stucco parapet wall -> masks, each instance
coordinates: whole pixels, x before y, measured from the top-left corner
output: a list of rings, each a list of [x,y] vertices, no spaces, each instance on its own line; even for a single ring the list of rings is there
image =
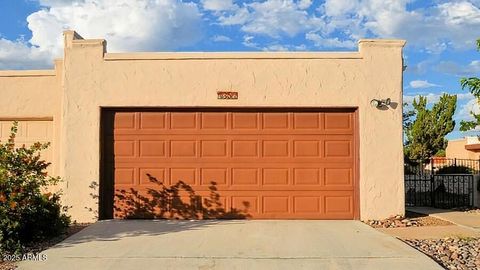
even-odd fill
[[[404,47],[406,43],[406,40],[392,39],[360,39],[358,42],[359,46],[366,45],[384,46],[389,47]]]
[[[210,52],[195,52],[173,53],[154,53],[150,52],[140,53],[107,53],[103,56],[105,61],[139,60],[174,60],[213,59],[363,59],[362,47],[366,46],[370,47],[374,46],[385,47],[402,47],[406,44],[405,40],[362,39],[358,41],[359,47],[359,52],[261,52],[257,53],[245,52],[230,52],[226,53]]]
[[[362,57],[360,53],[356,52],[341,52],[327,53],[321,52],[317,53],[289,52],[271,52],[249,53],[239,52],[223,53],[207,52],[209,53],[201,52],[187,52],[183,53],[109,53],[105,54],[104,59],[107,61],[132,60],[173,60],[210,59],[361,59]]]
[[[0,70],[0,77],[39,77],[56,76],[56,71],[54,70]]]

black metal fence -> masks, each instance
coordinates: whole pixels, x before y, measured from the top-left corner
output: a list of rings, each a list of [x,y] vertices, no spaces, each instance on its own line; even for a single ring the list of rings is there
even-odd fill
[[[480,174],[480,160],[468,159],[455,159],[441,158],[433,158],[422,160],[405,160],[404,166],[405,192],[406,206],[428,206],[440,208],[468,207],[473,206],[474,182],[474,174]]]
[[[473,174],[431,174],[429,175],[425,174],[423,175],[405,175],[405,190],[406,194],[405,199],[407,206],[429,206],[438,208],[473,207],[474,199],[473,195],[474,189],[474,178]]]
[[[480,160],[472,159],[465,159],[449,158],[435,157],[437,158],[423,159],[424,160],[416,159],[406,159],[404,163],[405,175],[412,175],[435,174],[451,174],[455,173],[474,174],[480,174]]]

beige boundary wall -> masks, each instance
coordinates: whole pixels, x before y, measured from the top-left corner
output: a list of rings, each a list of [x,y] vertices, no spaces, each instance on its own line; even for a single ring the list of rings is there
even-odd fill
[[[54,171],[66,180],[62,187],[66,204],[72,207],[69,213],[78,221],[92,221],[96,216],[85,208],[97,208],[97,201],[92,198],[89,186],[92,181],[99,182],[100,174],[100,113],[102,107],[312,107],[353,107],[358,109],[359,121],[359,161],[360,219],[383,218],[404,212],[402,129],[402,50],[405,40],[360,40],[359,51],[342,53],[330,52],[232,53],[106,53],[106,42],[102,40],[85,40],[72,31],[65,31],[64,59],[56,61],[55,71],[0,71],[0,120],[27,120],[50,119],[53,124],[53,153]],[[216,93],[220,90],[239,91],[239,100],[219,100]],[[392,98],[392,105],[387,109],[372,108],[370,101],[374,99]]]

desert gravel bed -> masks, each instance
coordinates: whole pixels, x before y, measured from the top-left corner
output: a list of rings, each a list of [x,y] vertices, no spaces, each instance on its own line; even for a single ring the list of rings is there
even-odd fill
[[[459,207],[461,208],[456,208],[452,210],[467,212],[468,213],[480,214],[480,208],[476,207]]]
[[[443,239],[413,240],[403,240],[408,244],[424,253],[432,258],[447,269],[470,269],[468,270],[476,269],[480,269],[480,238],[447,238]]]
[[[438,226],[453,225],[450,222],[436,218],[412,212],[407,211],[405,217],[400,215],[389,217],[391,218],[380,220],[371,220],[365,221],[365,223],[375,228],[388,228],[409,227],[432,226]]]

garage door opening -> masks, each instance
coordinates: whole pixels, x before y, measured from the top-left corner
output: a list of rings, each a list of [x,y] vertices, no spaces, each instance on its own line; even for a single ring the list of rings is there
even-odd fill
[[[266,219],[359,219],[358,178],[358,140],[357,115],[355,109],[231,109],[193,109],[106,109],[102,111],[102,177],[100,185],[100,218],[243,218]]]

